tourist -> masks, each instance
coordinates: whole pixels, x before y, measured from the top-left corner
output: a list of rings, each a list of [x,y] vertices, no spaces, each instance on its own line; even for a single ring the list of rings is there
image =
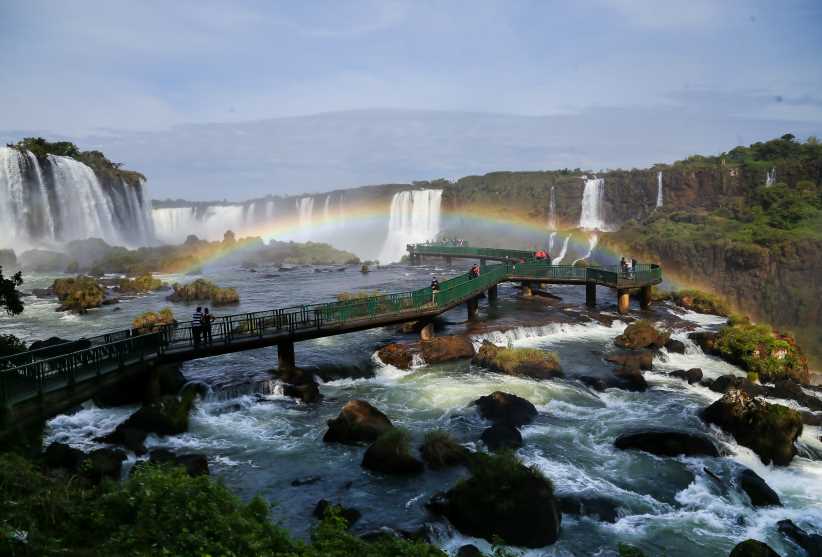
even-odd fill
[[[620,261],[620,267],[623,274],[623,275],[628,276],[629,272],[628,262],[627,261],[625,257],[623,256]]]
[[[430,285],[432,292],[432,303],[436,304],[436,295],[438,291],[439,293],[440,287],[438,280],[436,276],[432,275],[431,285]]]
[[[203,339],[206,344],[212,344],[212,323],[216,318],[210,313],[209,308],[204,308],[202,319],[202,325]]]
[[[474,264],[471,268],[469,272],[470,278],[478,278],[480,275],[480,268],[478,264]]]
[[[200,346],[202,327],[202,320],[203,318],[202,307],[198,306],[192,316],[192,333],[194,345],[196,347]]]

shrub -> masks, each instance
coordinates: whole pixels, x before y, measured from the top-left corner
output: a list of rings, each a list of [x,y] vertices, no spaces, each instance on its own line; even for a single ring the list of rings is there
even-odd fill
[[[141,334],[160,331],[164,325],[174,325],[176,321],[171,308],[167,307],[157,312],[150,311],[142,313],[132,321],[132,328],[136,329]]]
[[[149,272],[132,279],[126,278],[120,279],[118,286],[121,292],[128,293],[145,293],[158,290],[164,287],[165,285],[162,281],[153,277]]]
[[[752,383],[758,383],[759,379],[759,376],[757,372],[752,371],[747,373],[747,379]]]
[[[98,307],[102,304],[105,294],[105,288],[100,285],[93,277],[85,276],[78,276],[74,278],[66,278],[56,279],[53,283],[51,288],[61,303],[61,309],[72,311],[78,313],[85,313],[88,309]]]
[[[233,288],[222,288],[205,279],[198,279],[188,284],[183,285],[176,283],[172,286],[174,292],[167,299],[174,302],[207,301],[211,300],[214,305],[221,305],[236,304],[240,302],[239,293]]]
[[[421,446],[420,451],[424,461],[432,468],[437,469],[463,463],[466,461],[468,453],[467,449],[455,441],[450,434],[442,430],[434,430],[426,434],[423,445]]]
[[[547,363],[551,365],[559,365],[559,357],[557,353],[553,352],[548,352],[534,348],[523,348],[505,347],[499,349],[495,357],[497,365],[503,369],[508,370],[512,370],[521,364],[534,363]]]

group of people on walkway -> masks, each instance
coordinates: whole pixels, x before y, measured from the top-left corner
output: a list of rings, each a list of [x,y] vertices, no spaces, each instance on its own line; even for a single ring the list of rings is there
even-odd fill
[[[627,277],[632,277],[634,272],[637,270],[638,262],[636,259],[632,258],[629,263],[627,259],[623,256],[620,261],[620,268],[623,274]]]
[[[200,346],[201,343],[212,344],[212,324],[216,317],[210,313],[209,308],[204,308],[198,306],[192,316],[192,331],[194,346]]]
[[[538,249],[535,253],[534,255],[535,259],[540,260],[546,260],[551,261],[550,253],[546,250]]]

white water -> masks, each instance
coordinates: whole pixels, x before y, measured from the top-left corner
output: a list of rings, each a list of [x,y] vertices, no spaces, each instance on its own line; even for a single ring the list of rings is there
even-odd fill
[[[549,210],[548,225],[549,230],[554,231],[557,229],[556,222],[556,211],[555,190],[555,186],[552,186],[550,190]]]
[[[592,230],[605,230],[606,226],[602,216],[604,192],[604,178],[593,178],[585,180],[585,185],[583,194],[581,212],[579,224],[580,228]]]
[[[657,190],[656,207],[663,207],[663,194],[662,175],[662,171],[659,171],[657,175]]]
[[[585,260],[589,258],[592,254],[598,243],[598,236],[595,232],[589,236],[589,248],[586,254],[572,262],[572,265],[577,263],[579,261]]]
[[[203,208],[191,207],[165,208],[158,208],[153,210],[152,214],[158,238],[164,242],[174,244],[183,242],[188,235],[195,234],[198,238],[213,241],[222,240],[226,230],[232,230],[237,236],[242,236],[252,224],[252,212],[241,205],[220,205]]]
[[[549,235],[549,241],[548,250],[549,254],[553,251],[554,247],[555,239],[557,233],[558,232],[554,231]]]
[[[418,243],[434,239],[440,231],[440,219],[442,190],[427,189],[423,190],[405,191],[397,193],[393,196],[391,204],[387,238],[380,253],[379,259],[381,263],[397,262],[405,254],[407,244]]]
[[[143,202],[143,193],[122,182],[104,188],[92,169],[73,158],[49,155],[42,163],[30,152],[23,153],[13,148],[0,147],[0,221],[4,226],[0,247],[10,247],[20,250],[33,247],[54,247],[65,242],[93,237],[100,238],[111,244],[133,247],[147,245],[154,241],[154,226],[148,216],[148,204]]]
[[[551,261],[555,265],[560,264],[566,255],[569,242],[571,235],[569,234],[565,239],[559,255]]]
[[[299,239],[308,240],[311,236],[311,230],[313,218],[314,201],[313,197],[302,197],[296,201],[296,207],[298,215],[298,224],[299,228],[298,235]]]
[[[330,208],[331,194],[327,194],[324,201],[323,214],[323,224],[327,225],[330,219]]]
[[[775,183],[775,168],[771,168],[770,170],[766,172],[766,187],[770,187],[774,185]]]

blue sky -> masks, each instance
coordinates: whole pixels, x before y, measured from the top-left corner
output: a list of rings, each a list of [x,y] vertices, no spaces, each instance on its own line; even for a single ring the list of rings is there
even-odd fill
[[[0,139],[10,139],[29,132],[74,139],[85,148],[100,148],[147,174],[156,197],[226,198],[327,189],[368,183],[454,176],[497,169],[640,166],[693,153],[713,151],[791,131],[799,135],[822,132],[822,2],[588,0],[577,2],[534,1],[472,2],[208,2],[47,1],[4,2],[0,19],[0,45],[4,68],[0,75]],[[166,150],[187,141],[178,158]],[[224,161],[200,159],[202,152]]]

